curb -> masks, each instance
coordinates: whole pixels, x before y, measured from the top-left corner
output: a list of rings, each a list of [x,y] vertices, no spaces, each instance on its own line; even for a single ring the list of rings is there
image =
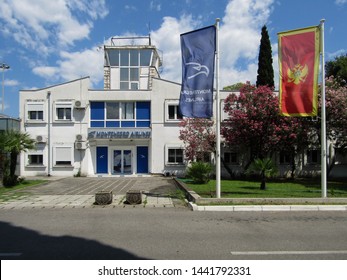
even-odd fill
[[[268,212],[272,211],[276,212],[295,211],[347,211],[347,205],[257,205],[235,206],[220,205],[218,206],[204,206],[198,205],[192,202],[188,202],[188,207],[193,211],[221,211],[240,212],[244,211],[245,212]]]
[[[190,189],[182,182],[174,178],[176,185],[185,192],[188,202],[188,207],[193,211],[229,211],[233,212],[248,211],[256,211],[260,212],[273,211],[283,212],[286,211],[347,211],[347,198],[278,198],[257,198],[253,199],[243,198],[223,198],[219,199],[213,198],[202,198],[194,191]],[[213,206],[209,205],[197,205],[200,204],[207,204],[210,203],[233,203],[235,204],[242,203],[240,204],[249,203],[249,205],[217,205]],[[252,203],[256,203],[258,205],[252,205]],[[274,205],[269,205],[269,203],[274,203]],[[309,205],[306,203],[312,203]],[[339,204],[332,204],[337,203]]]

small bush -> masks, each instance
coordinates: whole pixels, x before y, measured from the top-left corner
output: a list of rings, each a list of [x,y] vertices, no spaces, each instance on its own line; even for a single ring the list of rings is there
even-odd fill
[[[211,173],[212,169],[212,167],[209,163],[199,162],[193,162],[191,166],[187,168],[187,177],[191,179],[192,179],[193,182],[197,184],[204,184],[209,182],[210,180]]]

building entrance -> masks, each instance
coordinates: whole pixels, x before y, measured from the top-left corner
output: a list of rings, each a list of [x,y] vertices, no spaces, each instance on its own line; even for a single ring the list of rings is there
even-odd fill
[[[116,174],[131,174],[133,173],[132,168],[133,164],[132,163],[132,150],[130,149],[118,149],[113,151],[113,173]]]

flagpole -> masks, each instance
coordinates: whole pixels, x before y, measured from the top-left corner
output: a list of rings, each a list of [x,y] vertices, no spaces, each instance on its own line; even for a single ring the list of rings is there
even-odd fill
[[[216,198],[220,198],[221,196],[221,157],[220,152],[221,148],[220,125],[220,109],[219,76],[219,24],[220,20],[218,17],[216,20]]]
[[[326,118],[325,85],[325,66],[324,33],[324,26],[325,18],[320,21],[321,44],[322,76],[322,85],[321,98],[322,102],[321,107],[321,182],[322,194],[322,198],[326,198],[327,196],[327,152],[326,129]]]

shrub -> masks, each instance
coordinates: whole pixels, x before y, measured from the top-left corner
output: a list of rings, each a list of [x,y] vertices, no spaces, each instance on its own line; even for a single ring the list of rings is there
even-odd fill
[[[189,168],[188,166],[187,173],[187,177],[191,179],[192,179],[193,182],[197,184],[204,184],[209,182],[212,169],[212,168],[211,164],[202,162],[193,162]]]

